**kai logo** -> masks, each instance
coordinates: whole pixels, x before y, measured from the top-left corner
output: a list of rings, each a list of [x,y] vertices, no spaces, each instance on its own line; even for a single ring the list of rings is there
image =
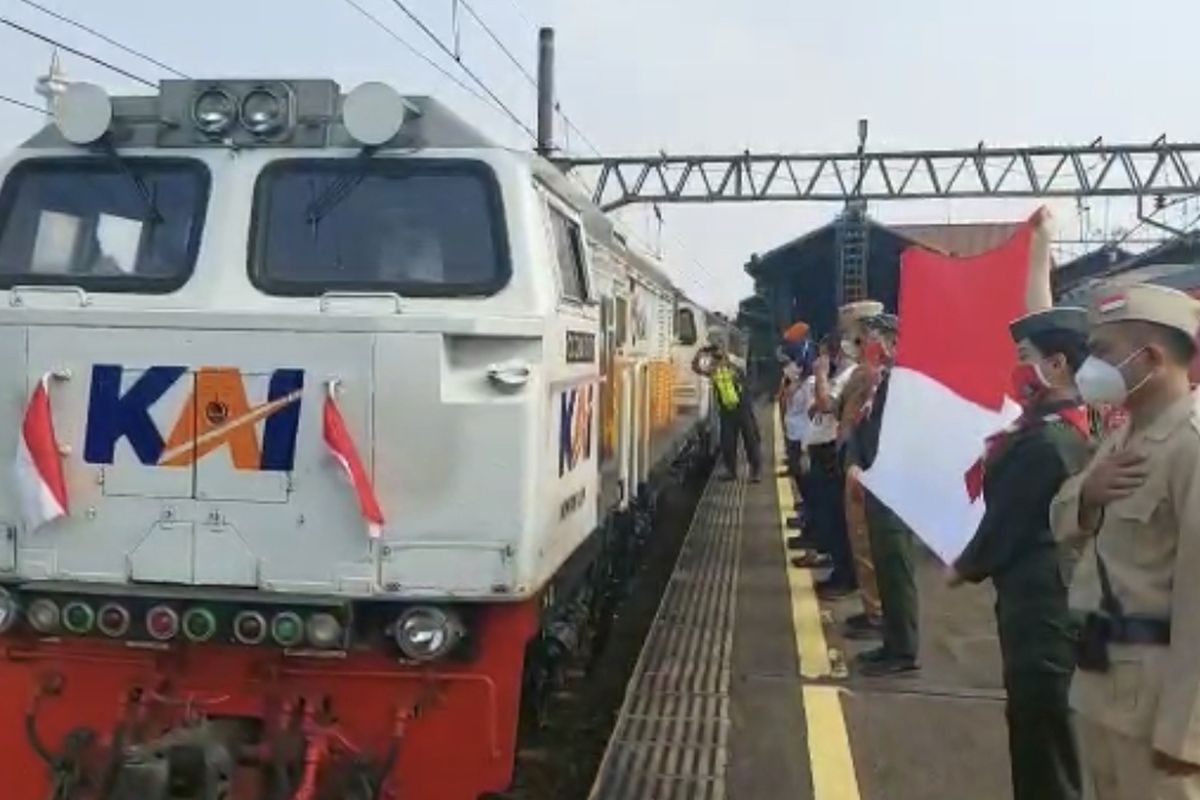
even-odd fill
[[[184,366],[153,366],[127,378],[124,366],[101,364],[93,366],[83,460],[90,464],[113,465],[119,441],[125,439],[142,465],[186,468],[216,450],[227,449],[235,469],[250,471],[290,471],[294,464],[304,373],[298,369],[280,369],[263,378],[267,383],[265,400],[253,405],[247,397],[246,377],[236,368],[206,367],[192,373]],[[193,388],[165,433],[156,420],[155,407],[182,378],[188,380]]]
[[[590,385],[565,391],[561,396],[560,407],[559,471],[560,477],[573,470],[582,461],[590,458],[592,445],[592,430],[594,387]]]

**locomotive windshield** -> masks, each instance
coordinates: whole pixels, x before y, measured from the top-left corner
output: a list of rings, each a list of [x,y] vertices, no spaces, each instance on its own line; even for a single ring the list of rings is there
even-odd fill
[[[195,262],[209,194],[210,175],[202,162],[186,159],[134,158],[75,158],[32,159],[15,165],[0,191],[0,287],[23,284],[59,284],[104,291],[166,292],[178,288],[189,278]]]
[[[256,190],[250,269],[255,284],[271,294],[318,295],[331,290],[388,291],[410,296],[484,295],[498,291],[508,280],[510,268],[498,187],[492,171],[477,162],[429,160],[297,159],[276,162],[262,172]]]

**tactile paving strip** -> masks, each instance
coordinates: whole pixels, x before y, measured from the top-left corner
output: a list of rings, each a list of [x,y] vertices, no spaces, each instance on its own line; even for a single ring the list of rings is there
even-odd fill
[[[738,557],[745,483],[713,481],[705,489],[628,687],[625,701],[590,796],[592,800],[725,800],[725,780],[728,730],[730,725],[729,696]]]

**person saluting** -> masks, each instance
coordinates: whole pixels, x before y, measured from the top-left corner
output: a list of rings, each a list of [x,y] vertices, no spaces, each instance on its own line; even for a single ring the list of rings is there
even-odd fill
[[[1089,404],[1123,404],[1129,420],[1105,439],[1085,471],[1065,482],[1050,507],[1051,528],[1058,539],[1085,541],[1070,589],[1069,604],[1085,618],[1069,700],[1077,719],[1085,797],[1095,800],[1186,800],[1200,797],[1200,408],[1187,378],[1200,320],[1200,302],[1173,289],[1141,284],[1099,293],[1090,310],[1090,356],[1075,375],[1081,398]]]

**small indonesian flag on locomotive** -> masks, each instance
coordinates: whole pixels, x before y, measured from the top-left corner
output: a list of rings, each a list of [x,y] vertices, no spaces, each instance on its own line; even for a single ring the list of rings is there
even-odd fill
[[[331,454],[340,466],[354,489],[359,507],[371,538],[380,538],[385,520],[371,481],[359,456],[358,451],[336,403],[336,383],[331,383],[326,398],[323,413],[323,438]]]
[[[49,392],[50,374],[45,374],[38,382],[31,396],[24,415],[16,459],[15,472],[22,511],[27,527],[31,531],[68,513],[67,487],[53,423]]]

